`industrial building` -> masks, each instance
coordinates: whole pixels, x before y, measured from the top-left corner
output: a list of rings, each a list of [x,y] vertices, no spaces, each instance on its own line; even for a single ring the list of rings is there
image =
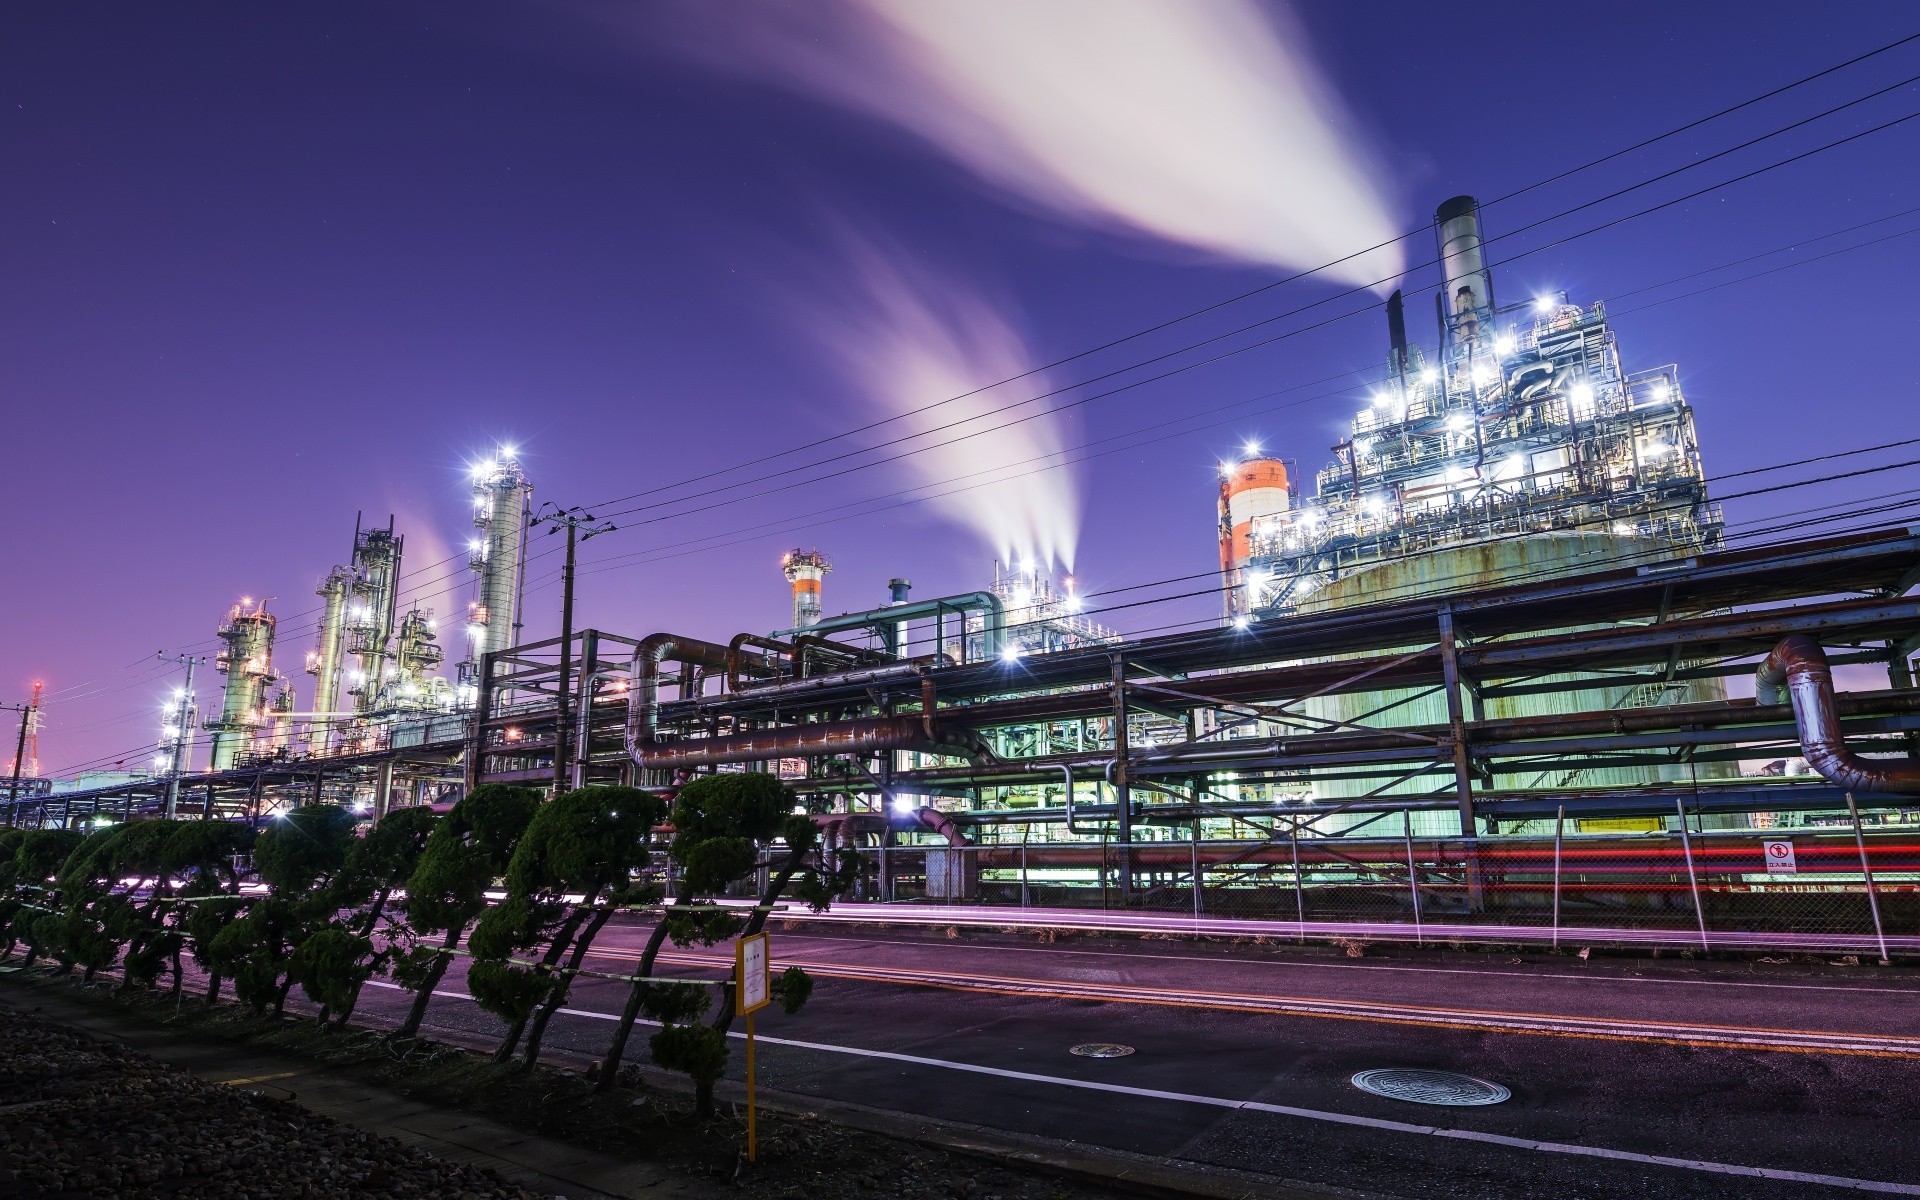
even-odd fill
[[[1920,791],[1920,771],[1908,757],[1920,720],[1910,663],[1920,638],[1920,531],[1896,528],[1730,549],[1707,488],[1692,413],[1674,366],[1630,367],[1601,307],[1554,296],[1497,304],[1473,200],[1458,196],[1435,214],[1441,262],[1433,349],[1411,341],[1401,292],[1386,303],[1387,371],[1305,496],[1298,459],[1251,454],[1222,465],[1216,513],[1223,617],[1214,628],[1130,640],[1098,623],[1072,584],[1038,563],[998,564],[980,591],[916,600],[908,580],[873,581],[871,606],[832,614],[826,554],[795,548],[778,562],[790,589],[785,626],[734,633],[579,630],[568,639],[521,640],[519,604],[530,487],[510,451],[476,469],[470,655],[448,683],[431,613],[398,611],[403,541],[391,526],[357,531],[350,563],[325,576],[311,711],[296,711],[272,665],[273,620],[262,604],[236,607],[222,626],[226,683],[211,771],[177,780],[177,804],[210,815],[257,814],[307,798],[349,798],[369,810],[446,799],[479,782],[674,786],[702,771],[777,771],[816,811],[832,846],[862,855],[866,896],[1146,904],[1308,906],[1308,890],[1334,877],[1411,879],[1414,920],[1426,901],[1478,912],[1498,894],[1489,857],[1502,840],[1577,835],[1711,836],[1717,831],[1821,826],[1823,815]],[[164,807],[169,783],[155,779],[38,801],[23,819],[70,821]],[[1886,688],[1835,693],[1831,666],[1877,664]],[[1758,699],[1729,699],[1725,679],[1755,677]]]

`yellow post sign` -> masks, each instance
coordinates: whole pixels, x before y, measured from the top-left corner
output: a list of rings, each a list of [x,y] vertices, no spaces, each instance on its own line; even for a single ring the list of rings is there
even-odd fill
[[[739,939],[736,944],[735,998],[737,1015],[745,1017],[747,1049],[746,1072],[747,1106],[747,1161],[756,1161],[757,1145],[756,1133],[754,1013],[771,1002],[769,937],[765,932]]]

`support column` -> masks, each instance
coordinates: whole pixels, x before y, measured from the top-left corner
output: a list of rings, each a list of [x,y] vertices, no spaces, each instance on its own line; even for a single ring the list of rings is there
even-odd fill
[[[389,759],[382,763],[376,777],[372,802],[373,817],[376,822],[383,818],[389,810],[394,776],[394,761]]]
[[[1450,605],[1442,605],[1438,617],[1439,645],[1442,661],[1445,694],[1451,735],[1456,797],[1462,837],[1470,839],[1476,836],[1472,786],[1471,766],[1460,693],[1461,681],[1458,665],[1455,628]]]
[[[1132,814],[1129,778],[1130,745],[1128,728],[1124,655],[1117,654],[1112,657],[1112,691],[1114,732],[1113,743],[1115,762],[1113,777],[1116,809],[1116,828],[1119,851],[1116,880],[1120,901],[1123,906],[1131,904],[1133,879],[1132,838]]]

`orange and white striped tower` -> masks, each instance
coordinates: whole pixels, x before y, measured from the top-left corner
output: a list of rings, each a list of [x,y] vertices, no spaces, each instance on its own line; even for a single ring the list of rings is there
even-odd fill
[[[782,557],[782,569],[792,588],[792,628],[799,629],[813,626],[821,617],[821,583],[823,576],[832,569],[830,560],[817,549],[793,549]]]
[[[1245,585],[1244,571],[1251,555],[1251,532],[1256,519],[1285,513],[1292,507],[1288,471],[1282,460],[1255,455],[1236,462],[1222,464],[1219,503],[1219,546],[1226,619],[1230,621],[1243,616],[1251,616],[1252,600]]]

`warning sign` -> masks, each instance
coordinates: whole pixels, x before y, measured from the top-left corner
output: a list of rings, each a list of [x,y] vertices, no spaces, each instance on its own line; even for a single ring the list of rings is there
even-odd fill
[[[1778,840],[1764,842],[1763,847],[1767,870],[1770,875],[1797,875],[1797,866],[1794,845],[1791,841]]]

